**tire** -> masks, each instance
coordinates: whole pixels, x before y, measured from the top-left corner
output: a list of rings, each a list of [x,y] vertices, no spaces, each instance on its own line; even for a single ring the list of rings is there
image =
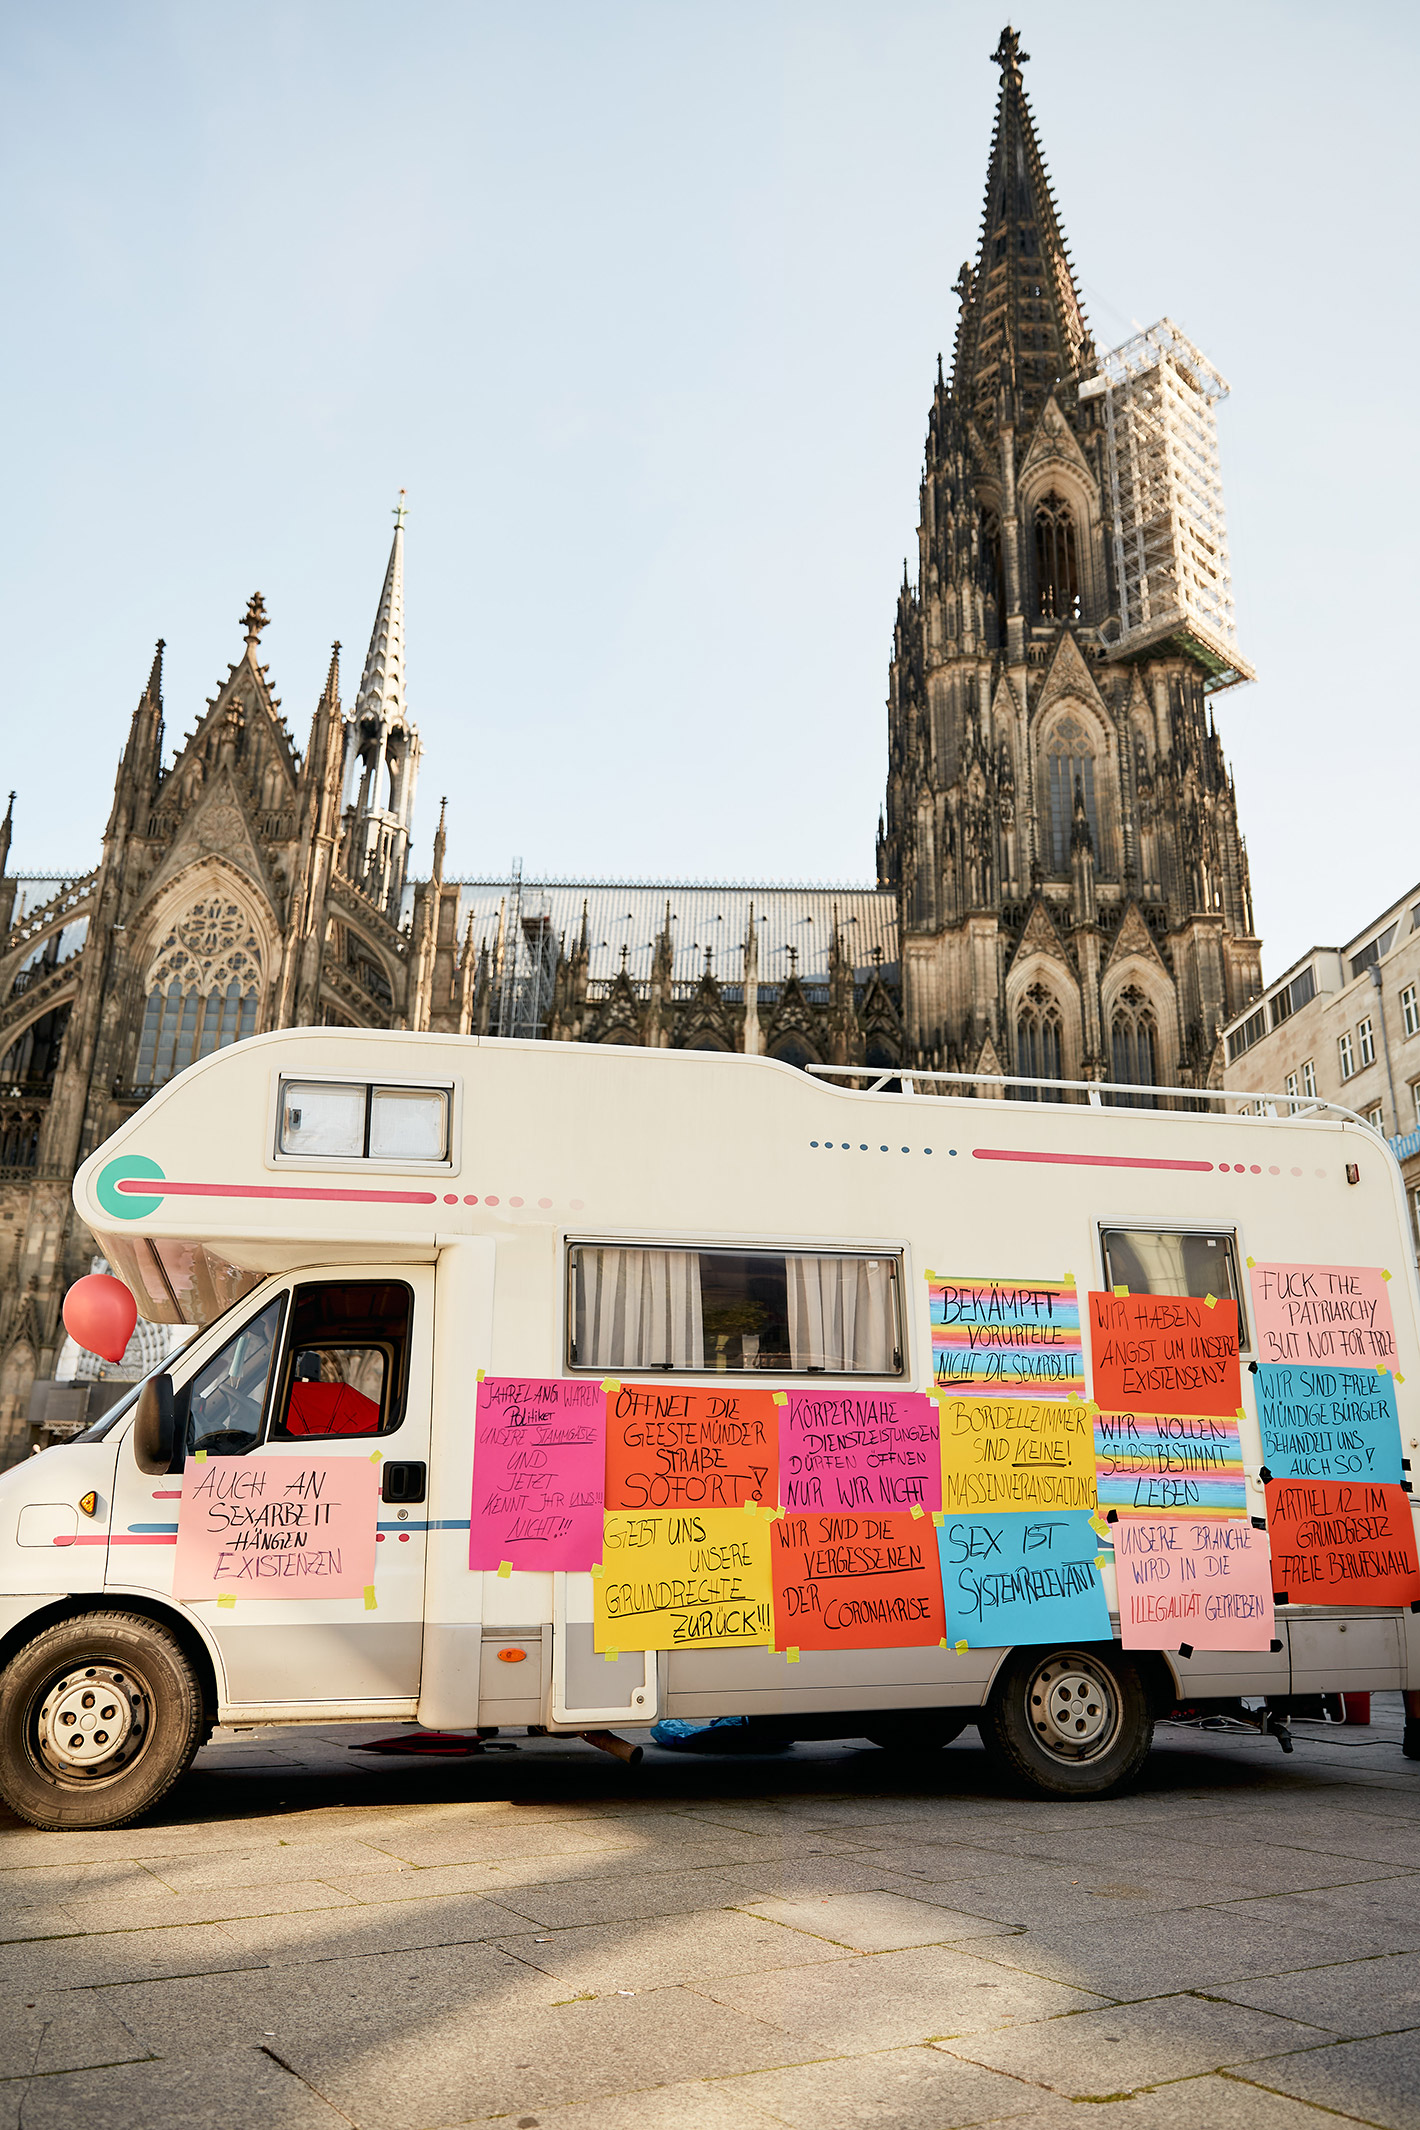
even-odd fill
[[[1137,1774],[1152,1744],[1153,1714],[1138,1667],[1110,1644],[1057,1649],[1026,1648],[1013,1651],[1001,1671],[981,1718],[982,1741],[998,1770],[1036,1796],[1055,1798],[1096,1798],[1118,1791]]]
[[[971,1720],[973,1711],[966,1709],[945,1709],[941,1710],[909,1711],[875,1721],[864,1733],[872,1743],[885,1751],[896,1754],[928,1754],[943,1749],[960,1735]]]
[[[147,1618],[121,1612],[96,1611],[56,1623],[16,1653],[0,1678],[0,1797],[19,1817],[46,1831],[118,1827],[149,1810],[185,1772],[205,1734],[203,1696],[195,1673],[173,1634]],[[83,1739],[77,1750],[65,1741]]]

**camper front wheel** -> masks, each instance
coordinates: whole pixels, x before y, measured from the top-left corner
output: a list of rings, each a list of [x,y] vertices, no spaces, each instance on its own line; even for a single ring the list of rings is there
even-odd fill
[[[0,1795],[17,1815],[45,1831],[117,1827],[149,1809],[186,1770],[203,1736],[203,1699],[198,1682],[175,1637],[150,1619],[118,1612],[95,1612],[58,1622],[16,1653],[0,1678]]]
[[[1097,1797],[1119,1788],[1137,1773],[1152,1743],[1153,1720],[1148,1697],[1136,1666],[1113,1650],[1082,1647],[1056,1650],[1023,1649],[1012,1652],[999,1676],[981,1719],[982,1743],[1003,1772],[1038,1795],[1052,1797]]]

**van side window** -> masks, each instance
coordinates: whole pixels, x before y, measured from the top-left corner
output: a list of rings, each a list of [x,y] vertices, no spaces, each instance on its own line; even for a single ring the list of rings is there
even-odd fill
[[[214,1455],[241,1455],[251,1450],[260,1441],[268,1384],[285,1304],[284,1294],[271,1301],[204,1365],[186,1387],[185,1445],[188,1456],[199,1450]]]
[[[280,1439],[370,1436],[391,1432],[403,1418],[412,1296],[409,1286],[393,1282],[341,1282],[299,1286],[295,1294],[272,1435]]]
[[[903,1375],[899,1264],[895,1256],[579,1245],[569,1248],[569,1366],[574,1369],[708,1373],[754,1371],[888,1377]]]
[[[1247,1319],[1238,1276],[1235,1231],[1189,1231],[1110,1227],[1100,1231],[1107,1286],[1126,1285],[1132,1292],[1195,1297],[1215,1296],[1238,1303],[1240,1350],[1249,1350]]]

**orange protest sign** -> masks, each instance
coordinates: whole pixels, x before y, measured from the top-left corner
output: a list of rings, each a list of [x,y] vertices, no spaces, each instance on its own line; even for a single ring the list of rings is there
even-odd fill
[[[790,1513],[774,1523],[772,1554],[776,1644],[814,1650],[937,1646],[946,1632],[937,1533],[926,1517],[915,1519],[909,1510],[859,1514]]]
[[[773,1504],[778,1500],[779,1410],[769,1389],[621,1383],[607,1394],[605,1506],[608,1510],[739,1508],[749,1499]]]
[[[1107,1413],[1163,1413],[1235,1417],[1241,1404],[1237,1304],[1213,1298],[1091,1292],[1088,1297],[1094,1401]]]

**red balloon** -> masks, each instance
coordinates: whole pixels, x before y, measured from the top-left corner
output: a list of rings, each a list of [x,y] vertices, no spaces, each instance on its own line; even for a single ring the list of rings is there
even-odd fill
[[[89,1274],[74,1284],[65,1297],[62,1313],[66,1329],[78,1345],[112,1363],[121,1361],[135,1326],[138,1312],[133,1295],[123,1282],[108,1274]]]

